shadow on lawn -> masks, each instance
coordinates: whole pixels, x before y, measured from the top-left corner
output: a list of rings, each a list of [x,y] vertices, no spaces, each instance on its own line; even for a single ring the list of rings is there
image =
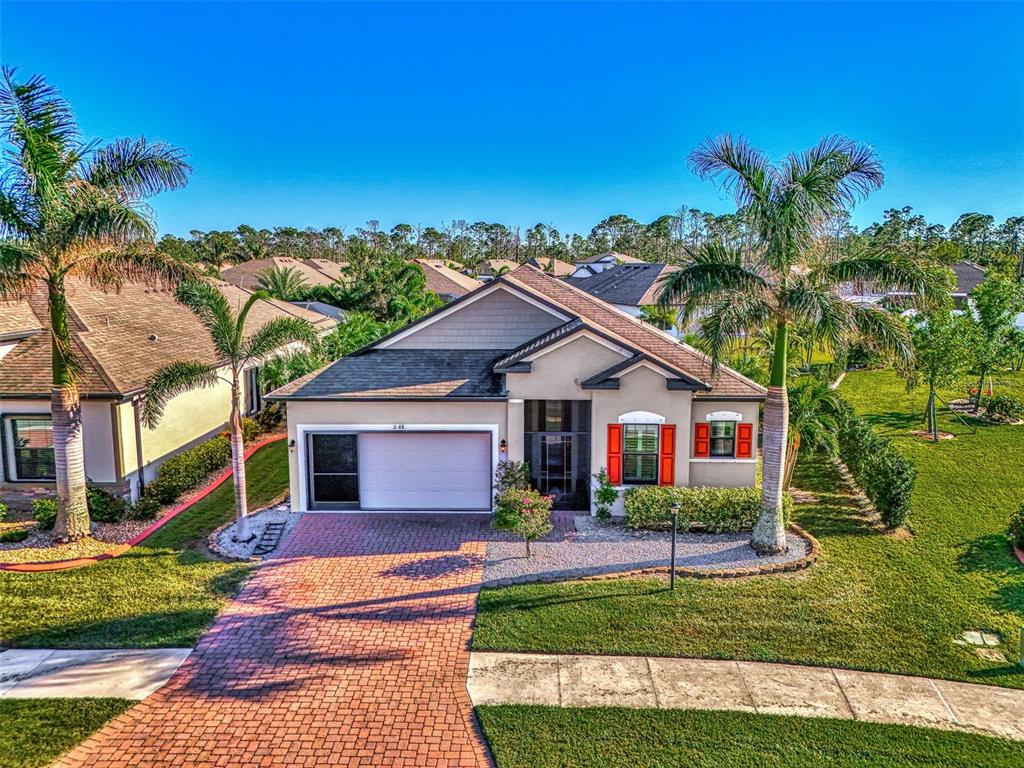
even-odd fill
[[[989,533],[968,542],[957,558],[958,567],[964,572],[983,572],[1004,578],[994,586],[993,595],[986,601],[999,611],[1024,613],[1024,568],[1012,553],[1006,536],[1001,533]]]

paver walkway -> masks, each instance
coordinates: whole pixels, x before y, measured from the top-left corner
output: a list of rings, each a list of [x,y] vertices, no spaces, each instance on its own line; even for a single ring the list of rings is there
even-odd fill
[[[781,664],[653,657],[472,653],[469,688],[474,704],[536,704],[571,707],[604,706],[739,710],[760,713],[841,718],[978,732],[1024,741],[1024,691],[907,676]]]
[[[143,699],[164,685],[191,653],[192,648],[171,649],[58,650],[48,649],[11,649],[0,651],[0,698],[93,697],[113,697],[131,699]]]
[[[129,767],[272,766],[487,766],[490,760],[478,733],[466,687],[472,619],[482,572],[488,521],[477,516],[349,515],[305,515],[277,554],[262,565],[234,602],[222,613],[169,683],[58,761],[59,766]]]

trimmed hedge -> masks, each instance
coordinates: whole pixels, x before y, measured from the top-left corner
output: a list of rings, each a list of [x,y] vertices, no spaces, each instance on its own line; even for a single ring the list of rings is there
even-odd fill
[[[761,489],[757,487],[736,488],[704,487],[641,486],[629,489],[624,495],[624,503],[627,525],[632,528],[658,529],[667,527],[670,523],[670,508],[673,503],[679,503],[681,526],[687,528],[699,528],[713,533],[734,532],[752,529],[760,514]],[[790,521],[793,505],[792,497],[787,493],[783,495],[783,512],[786,523]]]
[[[147,485],[143,493],[129,513],[132,519],[147,519],[156,515],[164,505],[175,502],[182,494],[199,486],[211,473],[228,465],[231,455],[230,441],[226,436],[220,435],[172,457],[163,463],[158,470],[157,477]]]
[[[896,528],[906,523],[910,513],[912,493],[918,471],[912,462],[900,453],[891,439],[878,435],[866,420],[856,415],[849,403],[843,402],[838,415],[840,457],[860,487],[872,502],[888,528]]]

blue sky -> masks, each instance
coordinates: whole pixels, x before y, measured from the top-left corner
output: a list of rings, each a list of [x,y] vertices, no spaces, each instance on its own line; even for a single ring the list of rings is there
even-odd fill
[[[400,221],[433,225],[454,219],[499,221],[526,227],[539,221],[582,232],[610,213],[623,212],[645,221],[684,205],[721,212],[733,210],[731,199],[687,170],[685,155],[707,135],[728,132],[743,134],[774,157],[810,145],[823,135],[839,132],[874,146],[886,167],[887,183],[855,212],[855,224],[869,224],[887,208],[909,204],[930,220],[948,224],[963,210],[981,210],[999,219],[1024,212],[1024,6],[970,3],[628,4],[383,4],[23,3],[0,3],[0,47],[3,63],[46,75],[70,100],[88,137],[143,135],[185,147],[196,172],[188,188],[157,198],[153,204],[162,233],[252,226],[344,226],[350,231],[373,217],[386,228]]]

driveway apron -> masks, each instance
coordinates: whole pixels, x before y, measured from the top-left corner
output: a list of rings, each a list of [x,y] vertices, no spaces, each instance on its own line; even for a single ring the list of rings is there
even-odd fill
[[[490,761],[478,731],[466,687],[471,631],[488,537],[486,518],[460,515],[305,514],[275,557],[266,561],[206,633],[191,656],[163,688],[117,719],[56,763],[60,766],[130,767],[147,766],[490,766]]]

